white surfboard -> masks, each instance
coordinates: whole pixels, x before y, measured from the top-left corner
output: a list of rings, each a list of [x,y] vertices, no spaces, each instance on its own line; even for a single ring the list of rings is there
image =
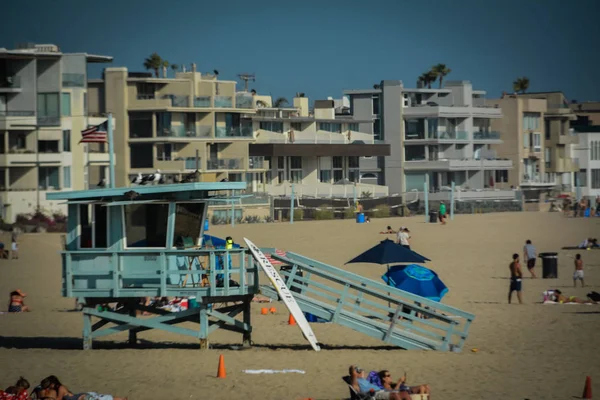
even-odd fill
[[[268,259],[261,250],[248,239],[244,238],[245,241],[253,255],[260,265],[274,287],[284,302],[286,306],[294,318],[297,324],[300,328],[304,336],[309,342],[313,349],[316,351],[320,350],[316,337],[299,306],[293,296],[291,292],[284,281]]]

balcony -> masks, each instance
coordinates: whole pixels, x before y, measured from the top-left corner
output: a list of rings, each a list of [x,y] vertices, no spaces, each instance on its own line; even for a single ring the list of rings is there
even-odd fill
[[[494,159],[483,159],[483,160],[474,158],[470,159],[466,158],[462,159],[456,159],[432,157],[430,160],[420,159],[407,160],[404,165],[405,170],[439,170],[450,171],[473,170],[479,170],[512,169],[512,160]]]
[[[166,96],[170,98],[171,103],[171,107],[177,107],[188,108],[189,106],[189,98],[188,96],[168,95]]]
[[[0,93],[16,93],[21,92],[21,76],[8,76],[6,77],[0,77]]]
[[[499,132],[495,132],[491,131],[493,132],[474,132],[473,135],[473,140],[484,141],[492,140],[493,141],[499,140],[501,139],[501,135]]]
[[[464,131],[435,131],[433,132],[407,133],[405,133],[405,141],[414,141],[418,140],[425,141],[465,141],[469,139],[468,132]]]
[[[169,128],[157,129],[157,136],[160,137],[183,138],[208,137],[210,136],[210,127],[203,126],[197,127],[195,126],[173,125]]]
[[[169,156],[158,156],[154,163],[155,168],[159,169],[163,172],[183,172],[196,169],[196,157],[178,157],[172,158]],[[201,169],[201,159],[199,159],[199,164]]]
[[[37,121],[37,125],[40,126],[46,127],[47,126],[60,126],[61,124],[61,117],[59,116],[39,116],[38,114]]]
[[[241,95],[243,96],[236,96],[236,108],[249,109],[253,109],[253,97],[251,96]]]
[[[14,128],[21,129],[25,126],[30,126],[33,130],[35,127],[37,122],[34,111],[11,111],[0,111],[0,130],[8,130]]]
[[[521,179],[520,186],[533,187],[553,187],[557,185],[556,179],[550,179],[544,178],[538,174],[532,176],[524,174]]]
[[[579,139],[577,135],[572,131],[569,131],[569,133],[559,135],[558,140],[558,144],[563,145],[577,144],[579,143]]]
[[[215,96],[214,99],[214,107],[217,108],[233,108],[232,103],[232,97],[230,96]]]
[[[197,108],[210,108],[211,106],[211,100],[210,96],[200,96],[202,97],[198,97],[194,98],[194,107]]]
[[[84,74],[72,73],[63,73],[62,76],[62,81],[63,87],[85,87],[85,76]]]
[[[155,94],[145,93],[138,93],[135,99],[130,98],[130,102],[128,108],[130,110],[142,110],[161,109],[165,109],[172,106],[172,99],[168,98],[157,99]]]
[[[269,161],[268,163],[263,156],[250,156],[249,159],[249,169],[254,170],[266,170],[270,169]]]
[[[31,150],[18,150],[5,154],[0,154],[0,165],[7,166],[24,166],[35,166],[39,160],[39,164],[62,164],[65,159],[65,154],[58,152],[50,152],[37,154]]]
[[[207,170],[238,170],[245,169],[244,167],[243,158],[224,158],[218,159],[207,160]]]
[[[253,129],[250,127],[229,127],[231,128],[217,126],[215,129],[215,138],[253,138]]]

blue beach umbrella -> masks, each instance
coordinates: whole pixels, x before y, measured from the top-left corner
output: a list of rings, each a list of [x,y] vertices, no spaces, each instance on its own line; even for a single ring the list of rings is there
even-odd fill
[[[397,265],[390,268],[387,273],[382,276],[383,280],[390,285],[407,292],[439,302],[445,295],[448,291],[446,286],[434,271],[419,265],[413,264],[408,265]]]
[[[389,239],[385,239],[375,246],[359,255],[346,263],[371,263],[384,265],[394,263],[422,263],[430,260],[422,255],[400,245]]]

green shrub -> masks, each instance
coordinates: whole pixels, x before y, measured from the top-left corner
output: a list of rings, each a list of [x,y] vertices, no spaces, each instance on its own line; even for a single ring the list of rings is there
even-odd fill
[[[369,191],[362,191],[360,197],[363,198],[370,198],[372,197],[372,193]]]
[[[296,209],[298,208],[294,209],[293,214],[294,220],[302,220],[304,217],[304,210],[302,209]]]
[[[330,206],[327,204],[323,204],[319,206],[318,205],[319,210],[315,210],[314,215],[314,219],[317,220],[325,220],[334,219],[334,211],[331,209],[325,209]]]
[[[343,215],[345,220],[346,219],[354,219],[355,217],[355,213],[353,208],[351,207],[349,207],[345,209]]]
[[[387,205],[379,205],[381,206],[377,206],[377,210],[373,212],[373,217],[378,218],[385,218],[390,216],[391,214],[391,210],[389,206]]]

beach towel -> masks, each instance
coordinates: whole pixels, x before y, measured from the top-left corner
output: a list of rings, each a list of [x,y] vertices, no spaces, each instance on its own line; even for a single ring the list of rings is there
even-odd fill
[[[585,248],[586,247],[572,246],[565,246],[567,247],[562,247],[563,250],[584,250]],[[589,248],[592,250],[600,250],[600,247],[593,247]]]
[[[566,303],[562,303],[549,300],[547,300],[542,303],[544,304],[552,304],[571,305],[597,305],[599,304],[587,303],[571,303],[573,302]]]
[[[287,373],[294,373],[305,374],[305,371],[301,370],[291,369],[277,370],[265,369],[261,369],[259,370],[243,370],[244,373],[251,374],[266,374]]]

